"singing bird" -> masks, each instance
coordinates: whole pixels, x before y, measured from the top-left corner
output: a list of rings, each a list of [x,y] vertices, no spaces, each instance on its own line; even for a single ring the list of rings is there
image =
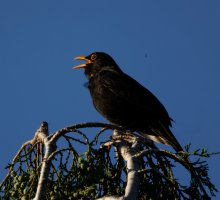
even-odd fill
[[[109,121],[114,124],[122,127],[131,131],[136,132],[152,141],[172,146],[177,151],[183,151],[181,146],[173,134],[170,129],[172,120],[169,116],[165,108],[159,100],[147,89],[135,80],[123,72],[111,56],[103,52],[96,52],[86,56],[79,56],[74,59],[79,60],[84,60],[86,63],[73,67],[76,69],[81,68],[85,69],[84,73],[88,80],[88,87],[96,110]]]

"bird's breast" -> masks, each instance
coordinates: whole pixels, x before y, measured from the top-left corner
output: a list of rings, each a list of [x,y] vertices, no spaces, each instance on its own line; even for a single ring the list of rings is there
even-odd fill
[[[102,84],[102,82],[95,79],[92,80],[94,81],[90,81],[89,88],[93,103],[97,111],[101,114],[108,120],[113,123],[118,124],[119,124],[117,120],[118,118],[122,119],[125,112],[125,108],[121,99],[117,97],[117,96],[112,89],[110,85],[106,86],[107,85]]]

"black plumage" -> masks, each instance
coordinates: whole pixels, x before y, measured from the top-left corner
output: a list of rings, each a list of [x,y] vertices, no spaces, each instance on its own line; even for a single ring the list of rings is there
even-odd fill
[[[95,107],[99,113],[100,113],[108,120],[112,123],[123,127],[132,131],[136,131],[141,135],[156,142],[170,145],[177,151],[182,151],[183,149],[174,136],[170,129],[172,120],[169,116],[165,108],[155,96],[147,89],[135,80],[123,72],[122,71],[114,60],[108,54],[101,52],[91,53],[89,56],[80,56],[75,58],[78,60],[83,60],[87,63],[79,65],[73,68],[85,68],[85,74],[89,81],[88,87]]]

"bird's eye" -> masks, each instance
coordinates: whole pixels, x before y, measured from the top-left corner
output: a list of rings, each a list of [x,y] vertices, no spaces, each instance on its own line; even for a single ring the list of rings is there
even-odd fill
[[[97,56],[96,54],[92,54],[91,56],[91,60],[94,60],[98,57]]]

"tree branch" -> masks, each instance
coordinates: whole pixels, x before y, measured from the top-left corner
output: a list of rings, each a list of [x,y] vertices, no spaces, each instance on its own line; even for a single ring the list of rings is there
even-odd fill
[[[140,170],[140,162],[139,158],[135,156],[140,150],[141,146],[141,144],[138,140],[138,138],[133,138],[132,144],[131,147],[125,139],[124,141],[122,136],[120,132],[116,130],[114,130],[113,134],[113,138],[115,135],[117,139],[119,135],[121,139],[118,139],[112,143],[116,146],[116,147],[118,151],[126,162],[127,162],[127,183],[124,196],[120,197],[113,197],[108,196],[97,199],[100,200],[109,200],[113,199],[116,200],[122,200],[120,199],[127,200],[134,200],[138,198],[139,184],[140,180],[139,179],[139,175],[138,171]]]

